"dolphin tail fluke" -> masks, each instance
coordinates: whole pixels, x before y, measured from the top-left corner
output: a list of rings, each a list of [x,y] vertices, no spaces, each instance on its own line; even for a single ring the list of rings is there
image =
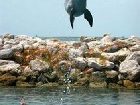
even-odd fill
[[[70,15],[70,21],[72,29],[73,29],[73,24],[75,19],[74,14],[74,12],[72,8]]]
[[[93,26],[93,18],[89,10],[87,9],[86,9],[84,14],[84,18],[88,21],[91,27]]]

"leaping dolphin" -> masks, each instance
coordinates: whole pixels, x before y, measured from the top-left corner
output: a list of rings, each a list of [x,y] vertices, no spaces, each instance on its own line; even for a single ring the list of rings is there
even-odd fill
[[[65,5],[65,9],[70,16],[70,20],[71,26],[73,29],[73,24],[76,16],[77,17],[78,17],[84,14],[84,18],[88,21],[91,27],[92,27],[93,23],[93,18],[90,12],[86,7],[87,3],[87,0],[65,0],[65,4],[63,5]]]

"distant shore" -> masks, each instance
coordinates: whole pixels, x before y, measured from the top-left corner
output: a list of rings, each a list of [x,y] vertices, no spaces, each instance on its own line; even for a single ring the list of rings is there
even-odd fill
[[[68,86],[74,86],[79,87],[84,86],[94,88],[119,88],[140,89],[140,37],[130,36],[132,37],[126,38],[112,37],[108,34],[103,35],[103,37],[70,37],[72,38],[66,37],[60,37],[62,38],[54,37],[47,37],[45,38],[33,37],[25,35],[19,35],[5,34],[0,37],[0,86],[5,86],[28,87],[45,87]]]

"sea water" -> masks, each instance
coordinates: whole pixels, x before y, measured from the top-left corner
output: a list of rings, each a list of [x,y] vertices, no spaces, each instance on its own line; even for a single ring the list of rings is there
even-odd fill
[[[140,90],[136,90],[118,89],[102,89],[84,88],[70,88],[69,94],[67,94],[64,92],[63,92],[65,89],[65,87],[60,88],[13,88],[9,87],[11,88],[0,88],[0,105],[20,105],[20,98],[23,97],[27,105],[140,105]]]

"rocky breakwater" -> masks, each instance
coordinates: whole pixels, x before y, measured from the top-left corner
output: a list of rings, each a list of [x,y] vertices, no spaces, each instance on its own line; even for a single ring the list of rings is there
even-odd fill
[[[140,88],[140,38],[134,36],[126,39],[113,38],[109,35],[104,35],[102,39],[90,38],[82,37],[81,40],[73,43],[70,43],[57,40],[43,40],[37,37],[32,37],[25,35],[15,35],[7,34],[0,37],[0,85],[3,86],[31,87],[37,87],[44,86],[48,87],[53,86],[67,85],[65,84],[68,83],[72,86],[85,86],[95,88],[102,88],[106,87],[113,88],[118,88],[122,87],[131,88]]]

